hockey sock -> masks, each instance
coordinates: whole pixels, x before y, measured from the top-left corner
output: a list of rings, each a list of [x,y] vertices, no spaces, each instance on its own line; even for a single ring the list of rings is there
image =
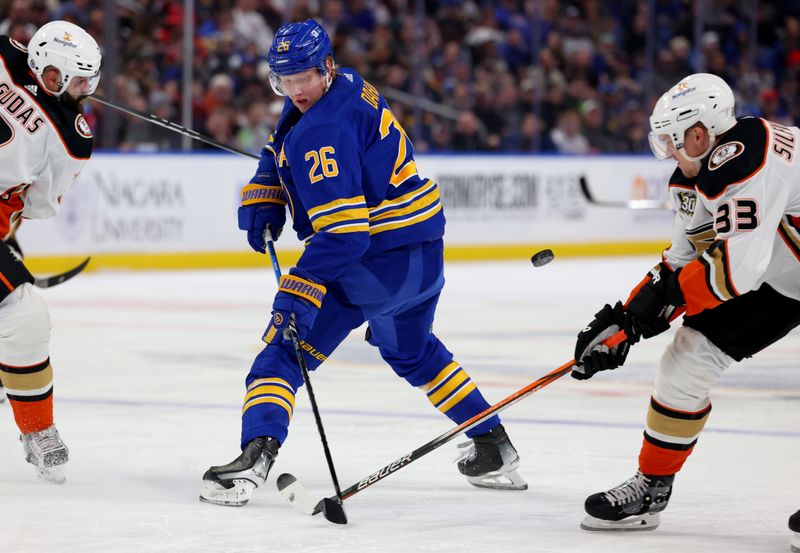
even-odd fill
[[[691,453],[699,435],[707,421],[711,408],[710,404],[698,411],[694,412],[678,411],[665,406],[651,398],[642,448],[639,457],[639,468],[645,475],[672,475],[678,472]]]

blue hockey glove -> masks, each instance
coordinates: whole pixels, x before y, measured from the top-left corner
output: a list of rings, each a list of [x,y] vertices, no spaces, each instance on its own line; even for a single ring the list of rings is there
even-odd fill
[[[293,314],[299,341],[303,340],[312,326],[326,294],[326,287],[312,280],[309,276],[295,268],[287,275],[281,276],[279,288],[273,303],[272,318],[262,338],[265,343],[279,343],[283,341],[290,341],[290,337],[284,333],[288,326],[291,317]]]
[[[238,225],[241,230],[247,231],[247,241],[256,252],[265,253],[266,247],[264,236],[265,231],[269,225],[271,238],[277,240],[286,221],[286,201],[281,187],[251,183],[242,188],[242,204],[238,211]]]

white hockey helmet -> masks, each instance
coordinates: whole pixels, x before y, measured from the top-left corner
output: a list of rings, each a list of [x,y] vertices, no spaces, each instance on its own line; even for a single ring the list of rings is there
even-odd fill
[[[659,98],[650,117],[650,127],[649,140],[651,149],[657,159],[665,159],[669,156],[666,137],[670,138],[675,149],[683,150],[686,130],[697,123],[702,123],[710,135],[709,148],[703,155],[693,158],[683,153],[684,157],[692,161],[698,161],[706,156],[713,146],[716,136],[728,130],[736,124],[733,92],[726,82],[718,76],[706,73],[697,73],[684,78]]]
[[[61,72],[61,84],[59,90],[54,92],[57,97],[65,92],[73,78],[82,77],[88,79],[87,87],[81,91],[81,95],[90,95],[95,91],[100,77],[101,54],[100,49],[95,39],[79,26],[66,21],[53,21],[40,27],[28,42],[28,64],[36,76],[38,81],[44,86],[42,76],[46,68],[52,66]]]

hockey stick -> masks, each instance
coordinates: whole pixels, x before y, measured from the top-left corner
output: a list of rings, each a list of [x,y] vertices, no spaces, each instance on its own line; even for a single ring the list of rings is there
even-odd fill
[[[573,359],[531,383],[454,428],[437,437],[409,453],[397,459],[344,490],[339,496],[323,499],[315,502],[311,495],[293,475],[285,473],[280,475],[277,480],[278,491],[296,508],[307,515],[315,515],[324,510],[326,502],[340,499],[343,501],[360,492],[450,441],[461,433],[467,431],[569,373],[577,362]],[[610,349],[628,338],[623,329],[602,342]]]
[[[649,200],[645,199],[639,200],[615,201],[597,200],[592,194],[589,188],[587,179],[583,174],[579,178],[580,191],[588,203],[602,207],[626,208],[631,209],[640,210],[644,209],[659,210],[671,209],[671,205],[667,202],[658,200]]]
[[[119,105],[100,95],[95,94],[88,97],[99,103],[127,114],[131,115],[199,141],[232,153],[255,159],[260,159],[260,156],[238,149],[232,146],[221,143],[209,137],[165,119],[160,118],[152,114],[145,113],[126,106]]]
[[[74,277],[83,271],[89,263],[92,257],[88,257],[75,267],[64,272],[46,277],[34,277],[34,285],[40,288],[49,288],[60,284]]]
[[[328,521],[338,524],[347,524],[347,518],[343,506],[343,498],[319,411],[311,383],[309,372],[303,355],[295,324],[295,317],[292,313],[286,330],[292,342],[298,364],[301,370],[322,444],[335,492],[334,496],[320,501],[320,509]],[[269,226],[267,226],[264,237],[271,259],[274,272],[279,286],[281,273]]]

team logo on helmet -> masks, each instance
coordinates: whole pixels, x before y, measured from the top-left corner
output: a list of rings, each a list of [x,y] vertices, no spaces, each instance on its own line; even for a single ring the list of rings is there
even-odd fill
[[[93,136],[90,128],[88,124],[82,114],[78,114],[75,120],[75,126],[76,130],[79,134],[85,138],[92,138]]]
[[[290,46],[291,42],[287,40],[283,40],[278,43],[277,48],[277,52],[284,52],[288,51]]]
[[[696,87],[692,87],[690,88],[688,83],[684,81],[680,83],[676,86],[676,92],[672,96],[672,100],[688,94],[692,92],[698,88]]]
[[[733,141],[718,146],[711,154],[708,166],[711,171],[715,170],[727,162],[742,154],[745,148],[741,142]]]

